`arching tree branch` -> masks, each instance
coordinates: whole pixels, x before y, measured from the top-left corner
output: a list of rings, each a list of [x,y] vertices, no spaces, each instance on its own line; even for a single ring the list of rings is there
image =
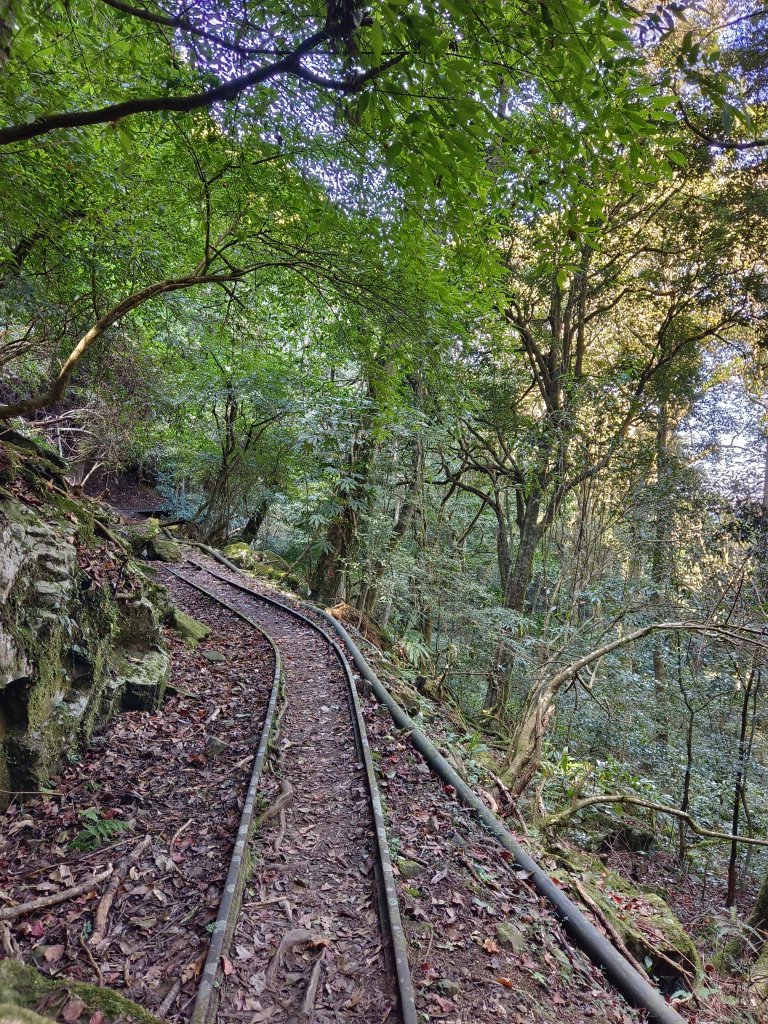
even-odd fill
[[[308,37],[290,53],[276,61],[264,65],[245,75],[239,76],[210,89],[184,96],[140,97],[97,109],[84,111],[71,111],[45,116],[28,123],[11,125],[0,129],[0,145],[22,142],[57,130],[84,127],[112,122],[141,113],[166,112],[188,112],[237,99],[246,90],[284,75],[293,77],[332,91],[347,94],[355,94],[368,82],[380,75],[404,58],[404,54],[391,58],[376,67],[338,80],[322,78],[302,66],[302,58],[315,51],[323,43],[332,38],[332,34],[326,27]]]
[[[541,824],[545,827],[558,827],[578,812],[591,806],[603,804],[625,804],[641,807],[674,817],[685,822],[694,833],[703,837],[712,838],[726,842],[739,842],[768,848],[768,839],[760,839],[747,836],[735,835],[705,828],[693,819],[689,813],[671,806],[657,803],[642,798],[624,794],[601,794],[582,799],[560,812],[546,818]]]

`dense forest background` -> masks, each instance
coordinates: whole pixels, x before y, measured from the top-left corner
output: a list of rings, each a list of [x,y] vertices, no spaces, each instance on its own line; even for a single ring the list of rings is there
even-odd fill
[[[58,447],[77,482],[98,492],[127,471],[155,486],[170,517],[208,544],[246,543],[279,556],[316,603],[349,605],[377,631],[413,685],[450,706],[467,748],[496,759],[498,777],[538,829],[579,828],[582,803],[648,823],[670,860],[710,881],[719,910],[709,921],[721,949],[736,933],[757,949],[768,920],[768,889],[740,923],[726,911],[766,873],[768,750],[766,743],[765,587],[768,570],[768,283],[766,279],[768,8],[740,1],[652,5],[600,0],[278,3],[0,0],[0,417]]]

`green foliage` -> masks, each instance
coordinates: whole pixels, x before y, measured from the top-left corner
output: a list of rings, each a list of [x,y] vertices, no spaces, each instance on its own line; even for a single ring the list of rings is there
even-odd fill
[[[92,851],[114,840],[129,827],[127,823],[119,819],[106,817],[97,807],[91,807],[79,813],[80,822],[83,827],[68,844],[70,849],[80,851]]]

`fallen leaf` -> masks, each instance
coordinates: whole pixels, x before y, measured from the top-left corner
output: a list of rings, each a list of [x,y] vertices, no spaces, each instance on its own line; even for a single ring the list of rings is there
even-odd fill
[[[47,963],[55,963],[60,960],[65,950],[64,944],[50,945],[45,951],[44,956]]]
[[[492,939],[486,938],[483,943],[483,948],[489,953],[499,953],[499,947],[496,942]]]
[[[69,1024],[77,1024],[85,1008],[85,1004],[79,997],[72,997],[64,1007],[62,1013],[63,1020]]]
[[[226,957],[222,957],[222,969],[225,976],[229,976],[233,973],[234,969],[232,962]]]

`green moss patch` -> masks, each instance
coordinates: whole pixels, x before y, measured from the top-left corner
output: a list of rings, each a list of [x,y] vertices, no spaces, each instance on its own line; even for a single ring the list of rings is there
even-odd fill
[[[108,1023],[122,1021],[131,1024],[164,1024],[161,1020],[130,1000],[111,990],[59,977],[54,979],[42,975],[33,966],[7,960],[0,962],[0,1024],[9,1024],[13,1021],[19,1021],[23,1024],[46,1024],[56,1018],[45,1015],[44,1006],[52,1007],[80,1000],[84,1006],[79,1020],[88,1021],[95,1012],[100,1011]]]

